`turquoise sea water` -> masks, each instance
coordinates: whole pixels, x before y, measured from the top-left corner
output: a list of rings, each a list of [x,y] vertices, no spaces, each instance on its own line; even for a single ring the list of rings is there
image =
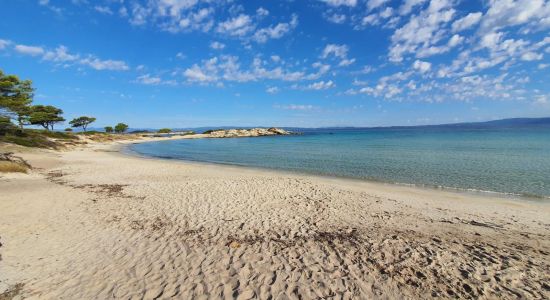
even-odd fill
[[[130,150],[146,156],[154,157],[279,169],[324,175],[340,176],[387,182],[478,191],[512,194],[550,199],[550,129],[484,130],[448,129],[365,129],[361,130],[314,130],[306,132],[302,135],[248,138],[179,140],[146,143],[131,145]]]

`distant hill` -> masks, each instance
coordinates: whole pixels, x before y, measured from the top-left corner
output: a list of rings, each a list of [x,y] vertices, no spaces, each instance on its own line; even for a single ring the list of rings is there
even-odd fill
[[[350,130],[363,130],[368,129],[372,130],[395,129],[419,129],[423,128],[430,129],[510,129],[533,128],[546,128],[550,129],[550,117],[545,118],[513,118],[489,121],[481,122],[453,123],[449,124],[423,125],[409,126],[391,126],[369,127],[328,127],[315,129],[309,128],[284,128],[292,131],[330,130],[335,130],[339,131]]]
[[[363,130],[368,129],[374,130],[381,129],[416,129],[421,128],[446,129],[508,129],[531,128],[550,128],[550,117],[544,118],[513,118],[481,122],[454,123],[448,124],[427,125],[405,126],[390,126],[368,127],[332,127],[312,128],[290,127],[279,127],[288,130],[296,132],[324,131],[326,130],[335,131]],[[184,131],[191,130],[199,133],[213,129],[229,129],[240,128],[244,129],[259,128],[268,128],[271,126],[205,126],[203,127],[173,128],[173,131]],[[149,128],[130,128],[128,132],[137,131],[144,131],[155,132],[159,129]],[[88,131],[92,130],[103,131],[103,128],[89,128]],[[77,128],[75,131],[79,131]]]

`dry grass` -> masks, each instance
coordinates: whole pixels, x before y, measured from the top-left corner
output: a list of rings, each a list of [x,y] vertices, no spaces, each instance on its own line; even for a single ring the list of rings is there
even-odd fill
[[[28,169],[25,165],[16,162],[8,161],[0,161],[0,173],[13,173],[15,172],[26,173]]]
[[[0,294],[0,300],[11,300],[17,297],[21,293],[23,286],[23,284],[22,283],[18,283],[13,286],[9,287],[6,291]]]

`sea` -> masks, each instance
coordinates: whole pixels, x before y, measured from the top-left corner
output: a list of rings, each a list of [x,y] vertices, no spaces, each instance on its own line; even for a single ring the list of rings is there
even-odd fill
[[[140,155],[159,158],[265,168],[328,176],[345,177],[373,181],[435,188],[523,197],[550,201],[550,128],[486,129],[428,127],[424,128],[321,129],[303,129],[298,135],[241,138],[176,140],[144,143],[131,145],[129,150]]]

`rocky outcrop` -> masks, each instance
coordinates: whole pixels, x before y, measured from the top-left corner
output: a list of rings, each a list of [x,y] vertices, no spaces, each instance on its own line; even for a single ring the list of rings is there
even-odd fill
[[[292,133],[280,128],[253,128],[251,129],[231,129],[223,130],[225,129],[215,130],[204,132],[210,136],[208,137],[217,138],[221,138],[244,137],[254,137],[263,136],[284,135],[288,135]]]

